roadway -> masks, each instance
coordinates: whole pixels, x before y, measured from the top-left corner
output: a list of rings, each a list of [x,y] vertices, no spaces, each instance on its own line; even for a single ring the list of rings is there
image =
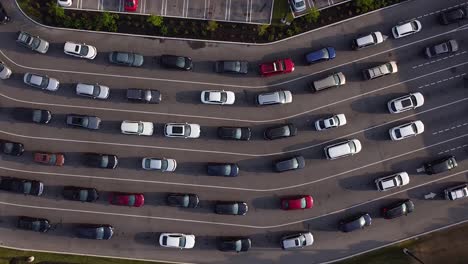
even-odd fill
[[[385,244],[467,219],[467,201],[446,202],[440,194],[444,188],[467,180],[468,99],[467,95],[468,45],[467,22],[443,27],[437,21],[438,11],[466,1],[429,1],[416,0],[283,42],[261,46],[164,40],[47,29],[33,24],[22,16],[12,3],[4,4],[14,23],[0,27],[0,57],[14,72],[11,79],[1,82],[0,138],[24,143],[27,151],[21,158],[0,156],[1,175],[42,180],[46,185],[44,197],[28,197],[4,192],[0,193],[0,214],[5,219],[0,224],[3,245],[55,251],[197,263],[283,263],[308,259],[308,263],[321,263],[371,249]],[[390,38],[381,45],[358,51],[350,50],[351,40],[357,35],[379,30],[390,37],[392,25],[416,17],[422,22],[423,29],[420,33],[398,40]],[[110,241],[86,241],[72,237],[74,223],[112,223],[117,233]],[[338,141],[357,137],[362,143],[364,151],[352,157],[331,161],[324,160],[323,147]],[[196,248],[180,252],[155,246],[160,232],[182,232],[196,234]],[[291,57],[296,63],[295,73],[269,78],[260,78],[256,73],[255,64],[281,57]],[[202,125],[202,138],[193,140],[169,139],[163,137],[162,128],[166,122],[192,122]],[[424,107],[392,116],[386,109],[386,101],[410,92],[422,92],[426,99]],[[42,126],[14,121],[11,114],[15,107],[36,107],[51,110],[54,116],[50,125]],[[93,205],[62,200],[60,193],[63,185],[96,187],[103,198]],[[196,64],[192,73],[162,70],[153,57],[168,53],[191,56]],[[28,71],[48,74],[62,82],[57,93],[37,91],[22,84],[22,75]],[[218,236],[250,236],[253,247],[249,253],[235,255],[217,251],[215,243]],[[252,102],[258,92],[289,88],[293,93],[293,104],[256,108]],[[47,55],[36,54],[16,45],[14,38],[17,30],[26,30],[52,42]],[[347,235],[336,230],[339,219],[364,210],[374,216],[373,226]],[[114,171],[86,168],[80,160],[83,152],[113,153],[119,156],[119,167]],[[444,174],[428,176],[415,171],[425,162],[447,154],[456,155],[459,167]],[[154,88],[162,91],[163,99],[161,105],[144,105],[127,103],[124,97],[126,88]],[[282,251],[279,247],[280,236],[309,229],[316,239],[313,246],[292,252]],[[212,72],[213,62],[219,59],[244,59],[251,62],[251,72],[246,76],[219,75]],[[223,107],[203,105],[199,102],[199,92],[205,89],[224,89],[236,92],[236,105]],[[143,68],[135,69],[113,66],[107,62],[107,54],[113,50],[133,51],[143,54],[146,61]],[[414,120],[422,120],[427,128],[423,135],[398,142],[389,141],[387,129]],[[106,197],[110,191],[145,192],[146,204],[141,208],[128,208],[108,205]],[[410,174],[411,184],[400,189],[383,193],[377,192],[373,183],[375,178],[403,170]],[[17,215],[45,217],[55,224],[49,234],[38,234],[15,229],[14,224]],[[74,86],[77,82],[100,83],[111,87],[110,100],[98,101],[74,96]],[[168,192],[191,192],[200,195],[201,205],[199,209],[183,210],[165,206],[164,199]],[[67,113],[97,115],[104,121],[99,132],[67,128],[64,121]],[[415,213],[390,221],[379,216],[380,207],[404,198],[411,198],[415,204]],[[83,42],[96,46],[99,54],[94,61],[79,60],[63,54],[63,43],[68,40]],[[147,172],[139,168],[141,158],[149,156],[175,158],[179,166],[174,173]],[[429,61],[421,55],[425,47],[454,37],[460,44],[460,52]],[[215,215],[212,209],[216,200],[241,200],[248,203],[250,210],[246,216],[235,217]],[[216,128],[223,125],[252,127],[253,139],[248,142],[222,141],[216,138]],[[139,120],[155,122],[155,135],[147,137],[121,135],[119,129],[121,120]],[[316,204],[311,210],[286,212],[279,209],[280,198],[300,194],[312,194]],[[348,78],[345,86],[311,94],[308,83],[339,70]],[[242,170],[238,178],[206,177],[205,162],[237,162]],[[268,142],[262,138],[264,128],[292,121],[299,129],[297,137]],[[400,73],[370,81],[362,81],[361,70],[391,60],[397,61]],[[272,171],[272,161],[301,153],[306,159],[306,169],[279,174]],[[31,162],[32,151],[64,152],[67,159],[63,168],[41,166]],[[310,66],[303,61],[303,53],[324,46],[333,46],[337,51],[337,59]],[[313,130],[313,121],[333,113],[345,113],[349,123],[345,126],[325,132]],[[434,200],[424,200],[424,195],[431,192],[439,194]]]

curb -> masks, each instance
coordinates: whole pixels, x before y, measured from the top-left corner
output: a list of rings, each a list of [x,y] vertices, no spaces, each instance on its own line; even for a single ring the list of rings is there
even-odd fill
[[[113,35],[133,37],[137,37],[157,39],[168,40],[186,41],[199,42],[214,43],[221,44],[244,45],[253,46],[265,46],[277,44],[286,41],[309,34],[324,29],[338,25],[342,23],[346,22],[365,16],[381,11],[395,7],[414,1],[415,0],[409,0],[388,6],[375,10],[337,22],[318,28],[276,41],[267,43],[261,43],[239,42],[226,41],[206,40],[201,39],[181,38],[167,37],[146,35],[134,34],[112,32],[90,31],[91,30],[74,29],[50,26],[42,24],[36,21],[27,15],[20,7],[17,1],[18,0],[14,0],[17,7],[24,16],[35,24],[42,27],[51,29],[71,31],[74,32],[81,32]]]

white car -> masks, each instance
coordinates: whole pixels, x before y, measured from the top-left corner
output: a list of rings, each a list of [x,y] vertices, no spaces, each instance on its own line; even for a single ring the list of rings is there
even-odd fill
[[[376,179],[375,182],[378,190],[381,191],[386,191],[395,188],[403,186],[409,184],[410,181],[409,176],[407,172],[400,172],[395,174],[388,176]]]
[[[10,68],[9,68],[2,62],[0,62],[0,79],[4,79],[3,80],[7,79],[11,76],[12,72]]]
[[[405,124],[392,128],[389,130],[390,138],[395,141],[400,140],[418,135],[424,132],[424,125],[422,121],[418,120],[416,121]]]
[[[294,13],[295,12],[301,12],[306,10],[306,8],[307,8],[304,0],[289,0],[290,2],[291,7]]]
[[[401,38],[418,32],[421,31],[422,27],[421,23],[417,20],[412,20],[407,22],[397,25],[392,28],[392,32],[395,39]]]
[[[130,121],[126,120],[121,122],[121,132],[124,134],[139,135],[150,136],[153,134],[154,126],[152,122],[134,121]]]
[[[397,98],[390,100],[387,105],[390,113],[399,113],[414,109],[419,107],[423,105],[424,103],[424,99],[423,95],[419,92],[415,92],[417,93],[411,93],[407,95]]]
[[[161,170],[159,171],[164,172],[168,171],[171,172],[175,171],[176,167],[177,167],[177,163],[175,159],[171,159],[161,158],[163,159],[146,157],[142,159],[142,168],[146,170]]]
[[[64,7],[70,7],[72,4],[72,0],[57,0],[58,5]]]
[[[76,94],[81,96],[90,97],[94,99],[101,99],[103,100],[108,98],[110,93],[110,91],[109,87],[97,84],[90,84],[78,83],[76,87]]]
[[[323,118],[316,121],[315,123],[315,127],[317,131],[326,130],[326,129],[338,127],[343,126],[347,124],[347,122],[346,118],[344,114],[338,114],[327,118]]]
[[[199,138],[200,136],[200,125],[196,124],[182,123],[166,123],[164,129],[164,133],[166,137],[172,137],[191,138]]]
[[[195,243],[195,236],[191,234],[187,235],[188,234],[174,233],[162,233],[159,238],[159,242],[160,246],[165,247],[184,249],[190,249],[194,247]]]
[[[384,64],[371,68],[363,70],[363,75],[366,80],[370,80],[374,79],[398,72],[398,68],[396,63],[395,61],[391,61]]]
[[[49,91],[57,91],[59,87],[59,82],[57,79],[51,78],[46,75],[37,74],[29,73],[25,73],[23,79],[24,83],[30,86],[38,88]]]
[[[286,236],[281,239],[281,245],[282,249],[286,249],[301,248],[303,247],[312,245],[314,243],[314,239],[312,233],[311,235],[311,231],[306,233],[302,233],[290,235]]]
[[[234,104],[235,100],[235,96],[234,92],[230,91],[226,91],[222,90],[223,91],[211,90],[201,91],[201,102],[205,104],[227,105],[231,105]]]
[[[464,185],[460,185],[449,188],[444,191],[445,195],[445,198],[448,200],[455,200],[468,197],[468,185],[466,184],[462,184]]]
[[[94,46],[78,43],[67,41],[64,46],[64,52],[65,54],[81,58],[91,59],[91,60],[95,58],[97,54],[97,50]]]
[[[353,40],[352,47],[356,50],[371,46],[373,46],[382,43],[386,40],[387,36],[383,35],[381,32],[377,31],[364,36],[361,36]]]

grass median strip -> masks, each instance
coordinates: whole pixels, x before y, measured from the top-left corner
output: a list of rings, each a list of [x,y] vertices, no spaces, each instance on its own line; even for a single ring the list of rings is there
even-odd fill
[[[139,261],[130,259],[121,259],[101,257],[87,256],[76,255],[70,254],[61,254],[41,252],[31,251],[16,250],[2,247],[0,247],[0,264],[20,264],[27,263],[26,260],[28,256],[34,256],[35,259],[33,263],[46,264],[115,264],[162,264],[166,262]]]

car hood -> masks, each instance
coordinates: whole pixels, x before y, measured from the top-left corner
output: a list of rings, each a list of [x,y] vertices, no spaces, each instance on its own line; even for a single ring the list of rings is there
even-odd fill
[[[100,92],[98,96],[98,98],[100,98],[105,99],[109,97],[110,91],[109,87],[101,85],[99,85],[100,87]]]

